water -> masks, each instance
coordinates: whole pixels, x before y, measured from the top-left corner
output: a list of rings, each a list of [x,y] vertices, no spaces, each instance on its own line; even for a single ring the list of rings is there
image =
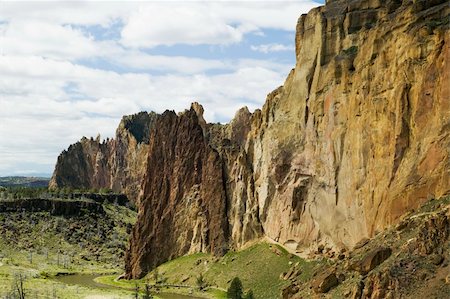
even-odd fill
[[[96,282],[94,279],[102,275],[88,274],[76,274],[72,275],[68,275],[58,276],[55,279],[65,284],[78,285],[91,288],[106,289],[123,289],[119,287],[103,284]],[[200,299],[197,297],[170,293],[166,293],[162,292],[157,294],[159,298],[168,299]]]
[[[56,279],[57,280],[65,284],[78,285],[87,287],[92,288],[111,289],[115,289],[118,287],[98,283],[93,280],[101,275],[83,274],[75,274],[73,275],[65,275],[57,276]]]

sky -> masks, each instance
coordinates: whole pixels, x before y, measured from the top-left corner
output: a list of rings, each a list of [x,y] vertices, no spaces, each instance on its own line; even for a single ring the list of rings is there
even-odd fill
[[[252,111],[262,106],[268,93],[282,84],[295,63],[294,37],[297,18],[324,1],[299,0],[291,1],[152,1],[125,2],[113,1],[89,2],[82,1],[22,2],[0,1],[0,175],[50,176],[60,152],[85,136],[113,137],[122,116],[143,111],[154,111],[160,113],[167,109],[179,112],[189,108],[191,102],[197,101],[205,107],[205,119],[209,122],[228,122],[240,107],[246,106]]]

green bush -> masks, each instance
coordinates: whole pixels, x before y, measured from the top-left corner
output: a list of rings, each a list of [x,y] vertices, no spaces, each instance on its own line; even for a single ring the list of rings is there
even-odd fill
[[[243,289],[242,284],[239,278],[237,277],[235,277],[232,281],[227,291],[227,298],[232,299],[243,299]]]

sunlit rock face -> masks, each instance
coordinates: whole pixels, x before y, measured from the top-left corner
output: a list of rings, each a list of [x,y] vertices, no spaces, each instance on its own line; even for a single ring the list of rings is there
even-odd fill
[[[98,138],[94,139],[83,138],[78,142],[72,145],[59,156],[49,187],[53,189],[66,187],[80,189],[98,189],[105,188],[124,193],[133,201],[137,199],[141,189],[143,175],[146,169],[150,131],[157,114],[142,112],[137,114],[123,117],[116,132],[116,138],[102,141]]]
[[[137,202],[139,217],[133,231],[126,261],[126,277],[141,277],[151,269],[165,261],[187,253],[208,252],[219,255],[231,248],[238,249],[251,241],[264,237],[277,241],[294,250],[306,252],[320,244],[333,249],[351,248],[361,239],[369,237],[397,221],[400,216],[416,208],[430,198],[450,193],[450,85],[448,4],[445,0],[425,1],[348,1],[334,0],[299,17],[295,39],[297,62],[283,85],[269,94],[262,109],[251,113],[245,108],[239,110],[230,124],[207,124],[203,118],[203,108],[195,102],[189,110],[177,115],[170,111],[151,118],[148,134],[138,138],[129,128],[120,130],[115,140],[100,144],[96,141],[84,140],[60,156],[52,182],[53,186],[75,185],[92,186],[105,185],[140,196]]]
[[[259,217],[264,233],[269,237],[294,248],[315,246],[319,242],[335,247],[352,247],[358,240],[370,236],[397,220],[404,213],[419,206],[430,197],[439,197],[450,190],[449,164],[450,132],[449,54],[448,3],[444,1],[352,1],[331,1],[325,6],[316,8],[300,18],[297,25],[296,44],[297,63],[282,87],[270,94],[259,116],[255,118],[247,144],[247,153],[251,153],[254,183],[254,197],[258,200]]]

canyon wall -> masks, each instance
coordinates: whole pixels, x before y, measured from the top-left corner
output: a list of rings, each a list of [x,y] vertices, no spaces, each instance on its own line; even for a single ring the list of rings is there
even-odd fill
[[[447,1],[343,1],[331,1],[325,6],[319,7],[300,17],[297,25],[296,44],[297,64],[282,87],[270,95],[250,133],[246,151],[252,154],[255,195],[258,200],[261,224],[267,236],[295,249],[312,246],[319,242],[334,248],[351,247],[362,238],[371,236],[394,222],[404,213],[419,206],[429,198],[442,196],[450,190],[449,159],[450,140],[449,45],[448,23],[449,7]]]
[[[322,244],[335,250],[353,247],[359,240],[372,236],[397,221],[404,214],[418,207],[430,198],[450,193],[450,141],[449,6],[445,0],[421,1],[335,0],[312,10],[298,19],[296,38],[296,64],[283,85],[269,94],[262,109],[251,113],[243,107],[228,125],[208,124],[202,118],[203,108],[195,102],[189,111],[176,115],[170,111],[155,117],[146,150],[146,161],[136,165],[146,165],[142,172],[134,171],[133,183],[141,175],[143,188],[138,202],[139,214],[132,236],[126,260],[127,277],[141,277],[156,265],[183,254],[202,251],[220,255],[228,249],[238,249],[256,238],[267,237],[299,252],[307,252]],[[71,161],[87,159],[97,172],[110,171],[110,166],[103,168],[102,155],[98,159],[84,154],[70,155],[63,153],[59,159],[52,182],[59,180],[63,169],[69,169],[64,177],[94,185],[99,183],[94,170],[70,169]],[[118,147],[106,145],[108,157],[113,156]],[[125,173],[119,182],[131,177]],[[113,185],[108,172],[108,184]]]
[[[218,255],[224,254],[228,248],[228,225],[226,215],[226,201],[222,169],[222,164],[219,154],[209,146],[204,136],[201,124],[203,119],[192,107],[191,109],[177,116],[174,112],[168,111],[157,117],[154,128],[151,132],[147,168],[144,179],[143,194],[140,203],[137,222],[133,229],[130,245],[126,258],[126,271],[129,277],[141,277],[156,266],[166,261],[187,253],[204,252],[211,252]]]
[[[133,201],[137,199],[141,190],[142,180],[146,167],[150,130],[156,117],[155,113],[141,112],[137,114],[123,117],[117,129],[115,138],[101,141],[99,137],[95,139],[83,137],[80,141],[72,145],[66,150],[62,152],[58,158],[54,172],[49,184],[49,188],[56,189],[66,187],[76,189],[100,189],[105,188],[124,193]]]

